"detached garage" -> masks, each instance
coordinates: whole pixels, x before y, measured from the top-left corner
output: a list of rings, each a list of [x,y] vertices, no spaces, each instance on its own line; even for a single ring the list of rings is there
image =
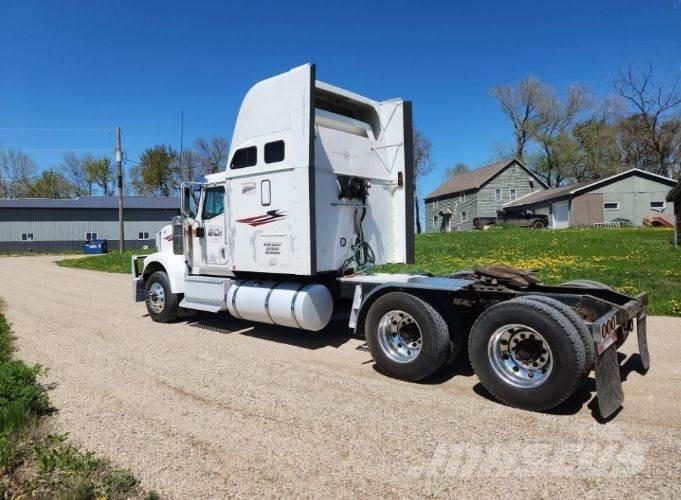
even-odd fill
[[[508,203],[504,207],[522,208],[539,213],[549,214],[552,228],[583,227],[621,223],[642,226],[644,217],[662,217],[671,221],[674,205],[666,198],[677,182],[673,179],[638,169],[632,169],[609,177],[587,183],[569,185],[530,194]]]

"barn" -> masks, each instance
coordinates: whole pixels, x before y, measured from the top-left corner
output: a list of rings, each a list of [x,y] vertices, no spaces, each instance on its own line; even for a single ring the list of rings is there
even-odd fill
[[[605,178],[588,182],[558,187],[529,194],[505,204],[505,208],[524,209],[548,215],[550,226],[557,229],[571,227],[587,227],[596,225],[622,223],[641,226],[645,217],[662,217],[669,219],[672,213],[672,203],[666,201],[667,196],[677,182],[672,179],[635,168]]]
[[[79,198],[63,200],[53,199],[0,199],[0,252],[54,252],[80,250],[85,241],[95,239],[108,239],[109,249],[118,247],[118,198],[114,196],[84,196]],[[169,224],[173,216],[179,215],[180,199],[176,198],[125,196],[123,200],[124,208],[124,232],[126,248],[138,248],[155,245],[155,235],[163,226]]]

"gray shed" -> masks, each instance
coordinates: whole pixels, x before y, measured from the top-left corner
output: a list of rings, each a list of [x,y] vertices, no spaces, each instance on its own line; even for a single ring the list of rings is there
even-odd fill
[[[109,248],[118,248],[118,198],[114,196],[85,196],[80,198],[67,200],[26,198],[22,199],[0,199],[0,252],[51,252],[80,250],[84,242],[93,239],[108,239]],[[131,196],[124,196],[124,231],[126,248],[140,248],[144,246],[155,247],[155,235],[165,225],[169,224],[173,216],[179,215],[180,198],[170,198]]]
[[[505,207],[522,208],[549,214],[551,228],[585,227],[622,221],[628,221],[635,226],[643,226],[643,218],[649,216],[660,216],[671,219],[672,205],[665,200],[668,194],[676,183],[673,179],[655,174],[639,169],[631,169],[609,177],[585,183],[569,185],[529,194],[507,203]]]

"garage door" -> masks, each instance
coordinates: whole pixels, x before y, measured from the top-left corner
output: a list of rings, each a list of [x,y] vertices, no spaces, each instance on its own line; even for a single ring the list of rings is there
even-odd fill
[[[563,201],[552,204],[552,228],[557,229],[565,228],[569,227],[569,201]]]

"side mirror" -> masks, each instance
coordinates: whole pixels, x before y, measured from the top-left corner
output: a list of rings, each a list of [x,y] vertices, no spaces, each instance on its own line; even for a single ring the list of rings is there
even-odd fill
[[[193,215],[191,212],[191,198],[192,184],[184,184],[181,188],[181,194],[182,192],[181,201],[181,214],[185,217],[192,217]]]

